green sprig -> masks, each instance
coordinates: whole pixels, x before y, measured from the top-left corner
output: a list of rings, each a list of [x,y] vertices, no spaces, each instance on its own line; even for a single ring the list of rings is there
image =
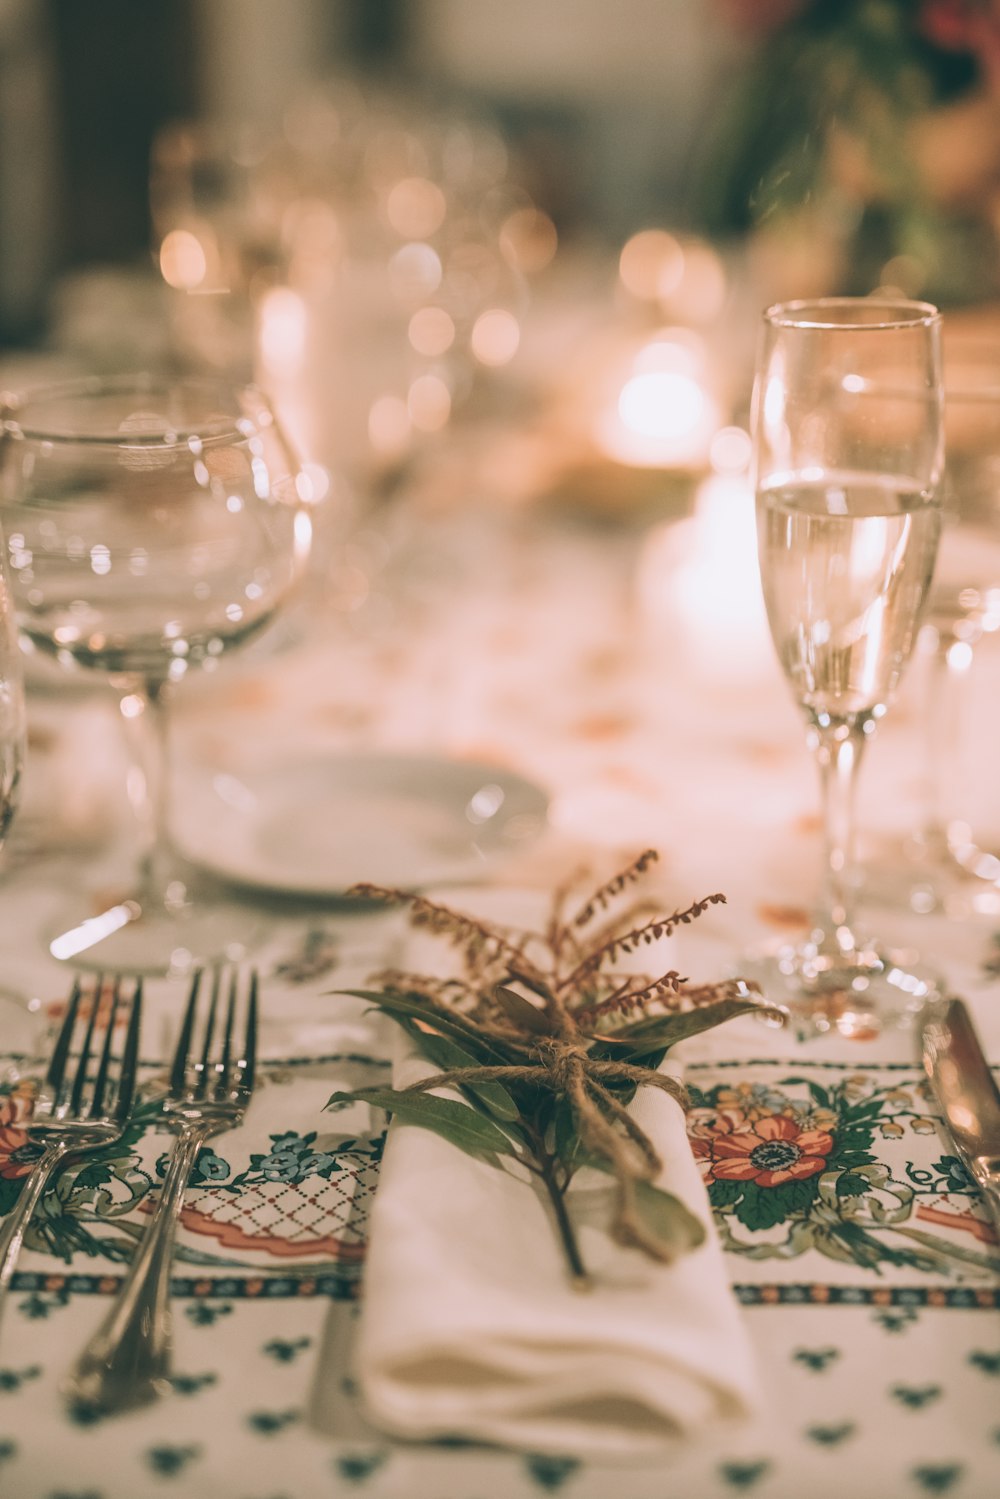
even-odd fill
[[[704,1226],[675,1195],[655,1184],[662,1167],[656,1148],[627,1109],[638,1087],[655,1086],[685,1104],[684,1088],[657,1069],[675,1043],[737,1016],[760,1011],[780,1019],[742,979],[691,987],[673,971],[659,976],[616,973],[615,961],[700,916],[725,896],[714,894],[683,909],[629,926],[639,907],[634,904],[619,918],[592,923],[598,911],[605,917],[658,857],[649,849],[595,892],[568,920],[563,914],[569,888],[558,891],[544,932],[517,932],[469,917],[423,896],[384,887],[358,886],[350,894],[409,907],[411,923],[436,933],[456,950],[462,972],[457,981],[403,973],[383,974],[378,989],[346,991],[371,1002],[402,1028],[437,1071],[405,1088],[370,1088],[333,1094],[328,1108],[363,1102],[434,1132],[473,1157],[510,1171],[514,1164],[536,1181],[547,1198],[573,1283],[582,1289],[590,1284],[567,1203],[568,1189],[581,1166],[611,1175],[615,1189],[610,1231],[614,1239],[666,1264],[703,1241]]]

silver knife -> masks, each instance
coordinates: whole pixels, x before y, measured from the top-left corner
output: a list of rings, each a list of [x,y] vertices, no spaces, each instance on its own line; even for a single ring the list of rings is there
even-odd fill
[[[926,1004],[919,1019],[923,1065],[956,1151],[976,1182],[988,1208],[1000,1243],[1000,1094],[964,1001],[956,998],[943,998]]]

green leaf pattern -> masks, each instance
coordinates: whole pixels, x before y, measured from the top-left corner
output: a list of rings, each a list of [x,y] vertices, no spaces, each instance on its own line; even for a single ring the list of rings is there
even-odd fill
[[[814,1078],[788,1074],[773,1083],[745,1082],[690,1088],[689,1136],[704,1177],[724,1248],[751,1261],[789,1261],[813,1251],[830,1261],[880,1273],[887,1267],[907,1267],[929,1274],[989,1276],[996,1268],[989,1233],[973,1187],[953,1156],[940,1156],[931,1167],[917,1167],[905,1154],[913,1136],[928,1134],[926,1085],[879,1080],[875,1074],[850,1075],[826,1087]]]

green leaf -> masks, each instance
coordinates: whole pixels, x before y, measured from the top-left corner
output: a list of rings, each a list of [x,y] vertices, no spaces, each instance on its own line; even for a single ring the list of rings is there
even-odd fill
[[[761,1230],[770,1228],[781,1222],[786,1215],[778,1193],[774,1190],[764,1193],[751,1180],[745,1184],[742,1196],[735,1208],[735,1215],[739,1221],[752,1230]]]
[[[836,1189],[838,1197],[863,1196],[871,1189],[871,1184],[861,1177],[846,1172],[838,1181]]]
[[[354,997],[370,1000],[375,1006],[393,1018],[403,1017],[433,1027],[434,1031],[452,1038],[471,1050],[478,1060],[495,1064],[507,1064],[517,1055],[492,1038],[486,1040],[474,1024],[455,1012],[433,1009],[420,997],[389,990],[382,991],[349,990],[341,992]]]
[[[870,1152],[862,1150],[835,1150],[828,1159],[828,1169],[838,1168],[850,1171],[858,1167],[875,1163],[878,1158]]]
[[[726,1181],[720,1180],[711,1182],[708,1186],[708,1194],[711,1205],[720,1208],[730,1206],[736,1202],[743,1193],[744,1183],[736,1181]]]
[[[836,1124],[830,1132],[835,1140],[836,1153],[839,1155],[850,1150],[865,1150],[872,1145],[874,1134],[873,1128],[857,1129],[859,1128],[843,1129]]]
[[[909,1256],[904,1252],[896,1252],[889,1246],[882,1244],[863,1229],[849,1222],[841,1222],[829,1228],[830,1236],[845,1246],[857,1264],[876,1270],[882,1262],[898,1265],[909,1263]]]
[[[482,1065],[482,1060],[449,1038],[427,1032],[400,1017],[399,1022],[414,1039],[421,1052],[444,1071]],[[501,1083],[488,1081],[460,1085],[464,1091],[484,1103],[495,1116],[511,1123],[520,1118],[520,1111],[506,1088]]]
[[[635,1184],[637,1208],[647,1228],[663,1243],[675,1250],[678,1255],[699,1246],[705,1240],[705,1227],[677,1196],[648,1182],[638,1180]]]
[[[761,1003],[748,999],[728,999],[707,1006],[642,1021],[616,1032],[615,1040],[630,1042],[631,1050],[625,1053],[616,1045],[608,1054],[617,1060],[640,1061],[658,1049],[668,1049],[682,1041],[744,1014],[761,1011]]]
[[[735,1209],[735,1217],[751,1230],[765,1230],[774,1227],[795,1212],[804,1213],[815,1199],[818,1188],[818,1179],[814,1177],[805,1180],[788,1182],[776,1187],[762,1187],[751,1181],[745,1183],[742,1197]]]
[[[782,1078],[778,1088],[789,1088],[795,1085],[808,1088],[813,1103],[819,1103],[820,1108],[827,1109],[834,1108],[828,1088],[820,1087],[819,1082],[815,1082],[810,1078]]]
[[[672,1247],[678,1255],[701,1244],[705,1237],[704,1225],[675,1195],[646,1181],[638,1180],[634,1182],[637,1209],[647,1228],[666,1245]],[[590,1153],[577,1153],[577,1165],[585,1165],[614,1176],[614,1168],[606,1158]]]
[[[494,989],[494,996],[514,1025],[520,1030],[541,1035],[552,1035],[552,1022],[546,1011],[529,1001],[512,989],[499,983]]]
[[[486,1159],[496,1155],[517,1155],[511,1141],[494,1123],[480,1114],[471,1106],[457,1100],[440,1098],[428,1093],[415,1093],[386,1088],[365,1088],[350,1092],[334,1092],[328,1101],[326,1108],[360,1101],[385,1110],[404,1122],[427,1128],[440,1135],[470,1155]]]
[[[6,1215],[14,1206],[18,1198],[25,1178],[8,1178],[0,1177],[0,1214]]]
[[[786,1199],[792,1211],[806,1212],[817,1197],[819,1188],[819,1174],[808,1178],[793,1181],[782,1186],[781,1190],[788,1195]]]
[[[876,1120],[882,1112],[883,1106],[883,1100],[877,1098],[855,1105],[844,1106],[841,1111],[841,1119],[846,1123],[854,1125],[868,1124]]]
[[[104,1185],[111,1181],[113,1177],[112,1167],[108,1162],[92,1160],[78,1171],[73,1178],[73,1184],[75,1189],[87,1189]]]

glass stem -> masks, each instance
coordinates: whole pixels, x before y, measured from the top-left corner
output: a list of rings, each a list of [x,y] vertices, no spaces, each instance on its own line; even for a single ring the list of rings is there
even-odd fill
[[[168,790],[168,728],[165,685],[159,680],[132,683],[121,695],[119,705],[130,753],[130,762],[127,774],[127,794],[139,835],[138,896],[163,901],[170,881],[168,827],[169,813]]]
[[[871,730],[865,727],[872,721],[865,716],[811,725],[810,738],[820,768],[824,827],[824,871],[818,941],[821,950],[837,954],[851,953],[855,947],[853,928],[855,806],[857,778],[862,752]]]
[[[965,696],[964,683],[972,657],[971,644],[961,640],[949,629],[939,629],[935,635],[935,646],[929,664],[926,708],[924,823],[921,833],[923,848],[936,860],[947,859],[949,850],[948,826],[954,814],[952,792]]]

